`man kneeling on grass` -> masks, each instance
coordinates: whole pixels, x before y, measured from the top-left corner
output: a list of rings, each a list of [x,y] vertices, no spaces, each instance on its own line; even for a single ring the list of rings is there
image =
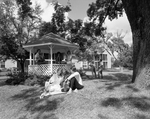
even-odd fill
[[[66,93],[68,94],[72,93],[72,91],[76,92],[84,87],[83,84],[82,79],[79,73],[80,72],[77,72],[75,67],[71,67],[71,75],[64,81],[69,81],[69,91]]]

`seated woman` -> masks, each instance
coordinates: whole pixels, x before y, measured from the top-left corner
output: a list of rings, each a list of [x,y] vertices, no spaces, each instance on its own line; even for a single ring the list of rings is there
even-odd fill
[[[62,71],[63,70],[59,68],[57,71],[57,73],[52,75],[52,76],[49,81],[46,81],[45,83],[45,87],[44,91],[41,95],[40,98],[44,98],[42,97],[47,96],[49,95],[53,92],[61,92],[61,86],[60,85],[62,81],[63,83],[64,77]]]
[[[72,74],[65,80],[66,82],[69,81],[69,91],[66,93],[70,94],[73,90],[74,91],[76,92],[84,87],[83,84],[82,79],[79,73],[80,72],[77,72],[75,67],[71,67],[71,72]]]

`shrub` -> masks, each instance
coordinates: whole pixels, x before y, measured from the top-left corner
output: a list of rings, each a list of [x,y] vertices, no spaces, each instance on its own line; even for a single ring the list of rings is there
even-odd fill
[[[28,75],[27,73],[17,72],[13,73],[11,72],[6,75],[10,77],[10,78],[6,80],[6,84],[13,85],[23,84],[26,79],[27,79]]]
[[[44,86],[45,82],[46,81],[51,78],[49,77],[51,76],[44,76],[40,75],[42,76],[32,75],[26,79],[24,83],[25,85],[32,86],[36,85],[43,86]]]
[[[88,78],[90,78],[86,75],[86,71],[82,69],[78,69],[80,70],[77,70],[80,74],[83,79]]]
[[[50,79],[51,76],[46,76],[40,75],[42,76],[37,76],[38,79],[37,82],[39,85],[44,86],[46,81]]]
[[[51,77],[49,76],[39,76],[32,74],[18,72],[14,73],[11,72],[7,74],[10,78],[6,80],[6,84],[13,85],[19,85],[19,84],[31,86],[37,85],[44,86],[46,80],[47,80]]]

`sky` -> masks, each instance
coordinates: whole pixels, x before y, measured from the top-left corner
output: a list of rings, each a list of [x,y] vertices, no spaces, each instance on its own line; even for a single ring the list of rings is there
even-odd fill
[[[128,21],[127,18],[126,14],[124,12],[123,17],[121,17],[112,21],[108,21],[110,20],[106,19],[104,26],[108,27],[107,28],[107,32],[112,32],[115,36],[116,32],[118,32],[122,33],[122,35],[125,35],[124,39],[125,43],[131,44],[132,42],[132,35],[130,26]],[[71,12],[65,15],[74,20],[78,19],[82,19],[83,20],[87,19],[87,17],[86,12],[89,7],[89,4],[93,2],[95,2],[95,0],[69,0],[71,4]],[[41,5],[41,7],[43,10],[44,11],[42,15],[43,20],[48,21],[50,21],[50,19],[54,11],[54,10],[51,4],[52,0],[31,0],[33,3],[34,5],[35,1],[39,4]],[[57,0],[60,4],[65,5],[67,4],[68,0]]]

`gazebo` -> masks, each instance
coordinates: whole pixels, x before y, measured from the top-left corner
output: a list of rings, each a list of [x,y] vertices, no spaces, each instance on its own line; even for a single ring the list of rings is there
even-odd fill
[[[39,39],[33,40],[22,47],[24,47],[28,52],[29,50],[29,60],[28,71],[29,73],[33,73],[39,75],[50,75],[56,72],[58,68],[64,68],[68,70],[69,66],[67,63],[59,63],[59,64],[55,62],[56,59],[55,54],[59,52],[59,53],[66,54],[69,50],[71,53],[75,50],[79,48],[78,46],[72,43],[71,43],[58,35],[51,33],[50,33],[43,36]],[[40,49],[42,53],[47,54],[47,59],[45,59],[46,63],[42,64],[39,65],[35,64],[35,52],[38,50],[36,49]]]

